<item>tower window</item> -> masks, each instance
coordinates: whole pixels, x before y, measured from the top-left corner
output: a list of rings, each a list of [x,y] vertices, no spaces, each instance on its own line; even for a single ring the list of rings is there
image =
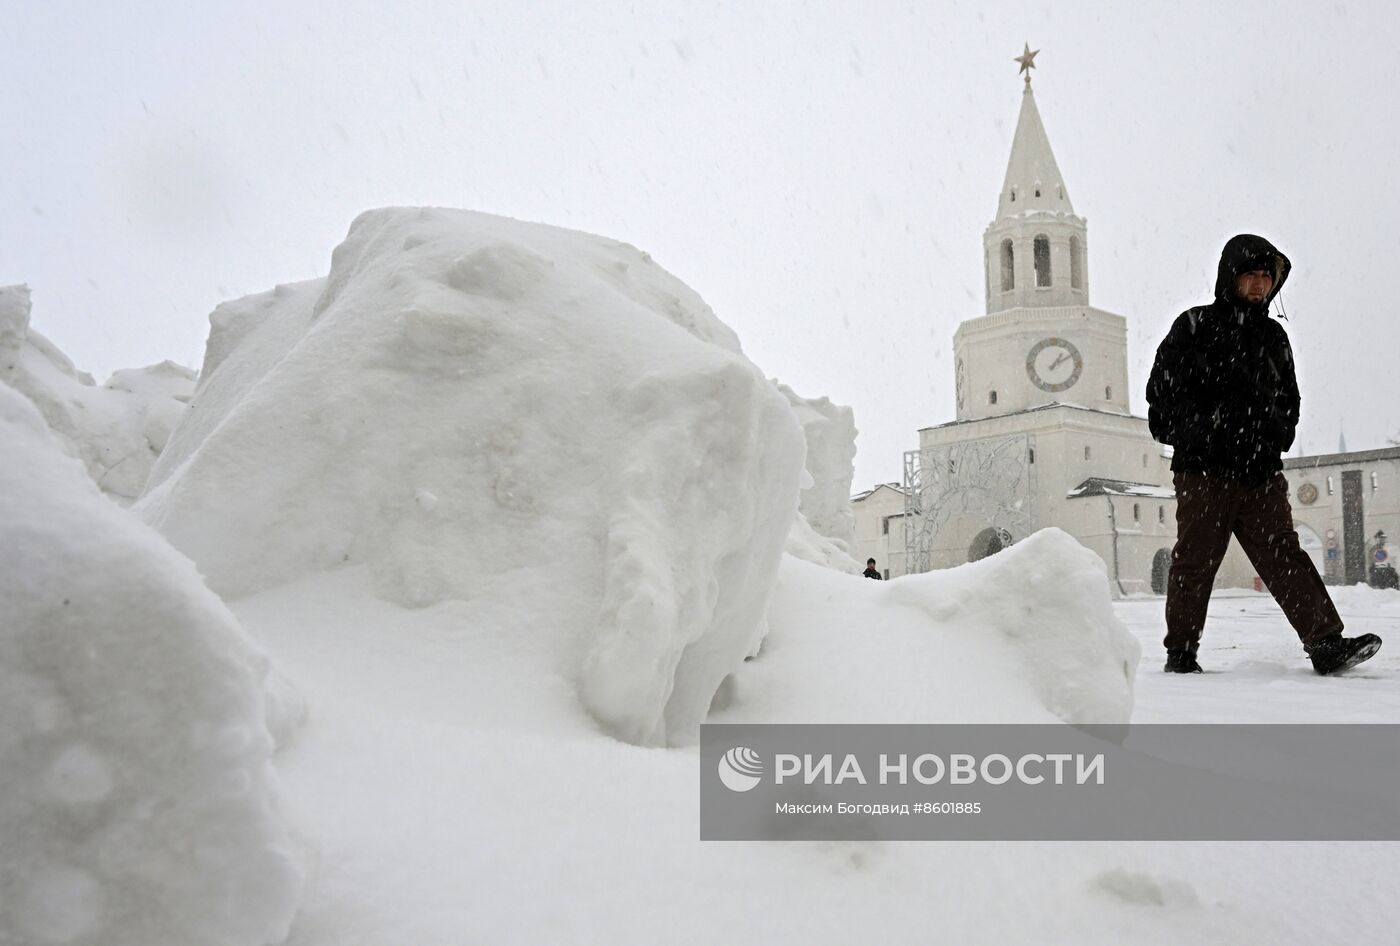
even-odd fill
[[[1036,286],[1042,288],[1051,286],[1050,249],[1048,237],[1044,235],[1039,235],[1034,238],[1033,245],[1033,257],[1036,279]]]
[[[1112,400],[1112,390],[1111,385],[1105,386],[1105,400]]]
[[[1146,468],[1148,464],[1148,454],[1144,453],[1142,456],[1142,464],[1143,468]]]
[[[1140,504],[1134,502],[1133,507],[1133,518],[1135,522],[1140,521]]]
[[[1028,461],[1031,465],[1035,463],[1035,452],[1033,447],[1030,447],[1028,453]]]
[[[1087,444],[1084,448],[1084,460],[1088,461],[1091,457],[1091,449]]]
[[[997,405],[998,395],[996,390],[990,390],[988,397],[988,403],[991,405]]]
[[[1010,201],[1015,202],[1017,197],[1017,193],[1016,188],[1013,187],[1010,192]]]
[[[1038,198],[1041,197],[1041,189],[1037,186],[1034,191],[1034,196]]]
[[[1059,184],[1057,187],[1057,194],[1059,199],[1062,200],[1064,199],[1064,192],[1063,185]]]
[[[1326,476],[1326,487],[1327,495],[1333,495],[1334,491],[1333,476]]]
[[[1159,524],[1164,523],[1165,519],[1165,511],[1163,506],[1159,506],[1159,511],[1158,518]]]
[[[1071,236],[1069,243],[1070,251],[1070,280],[1072,289],[1081,289],[1083,285],[1083,271],[1082,244],[1077,236]]]
[[[1370,475],[1371,488],[1373,492],[1378,491],[1378,473],[1373,471]]]
[[[1014,251],[1011,239],[1004,239],[1001,244],[1000,260],[1001,264],[1001,285],[1002,291],[1009,291],[1015,288],[1014,261]]]

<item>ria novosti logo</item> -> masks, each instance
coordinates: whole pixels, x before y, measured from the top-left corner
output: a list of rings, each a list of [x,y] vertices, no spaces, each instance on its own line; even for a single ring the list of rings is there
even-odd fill
[[[763,773],[762,757],[756,751],[746,747],[735,747],[726,752],[719,762],[718,773],[721,781],[729,789],[736,792],[746,792],[758,785]]]

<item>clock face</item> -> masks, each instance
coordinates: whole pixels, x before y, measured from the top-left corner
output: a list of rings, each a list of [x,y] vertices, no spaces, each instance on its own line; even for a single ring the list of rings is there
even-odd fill
[[[1039,388],[1047,392],[1055,393],[1064,391],[1072,387],[1081,377],[1083,369],[1083,359],[1077,348],[1065,338],[1050,337],[1038,341],[1030,350],[1026,359],[1026,369],[1031,381]]]
[[[1297,495],[1300,502],[1305,505],[1310,505],[1316,502],[1319,494],[1316,486],[1311,483],[1304,483],[1298,488]]]

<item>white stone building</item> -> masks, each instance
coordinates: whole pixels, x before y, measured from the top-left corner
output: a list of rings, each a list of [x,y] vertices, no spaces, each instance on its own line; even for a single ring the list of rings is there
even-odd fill
[[[1121,315],[1091,305],[1086,218],[1076,214],[1027,81],[995,218],[984,232],[985,312],[960,324],[954,336],[957,419],[919,431],[919,449],[906,456],[907,570],[920,571],[976,560],[1045,526],[1060,527],[1100,554],[1121,593],[1161,590],[1175,533],[1175,512],[1168,458],[1148,432],[1146,419],[1130,414],[1126,321]]]
[[[868,559],[873,558],[885,579],[905,574],[906,541],[904,529],[906,506],[905,490],[900,483],[882,483],[871,489],[851,496],[851,506],[855,521],[855,549],[853,555],[863,569]]]
[[[919,448],[906,454],[904,484],[884,484],[853,497],[858,558],[874,557],[890,576],[955,566],[987,556],[1043,527],[1060,527],[1102,557],[1118,593],[1163,592],[1176,531],[1169,449],[1153,441],[1146,421],[1129,410],[1126,319],[1090,304],[1087,221],[1075,212],[1027,80],[996,216],[984,233],[985,313],[962,322],[954,335],[956,420],[919,430]],[[1378,531],[1400,542],[1400,449],[1285,460],[1300,537],[1328,581],[1362,581],[1375,557]],[[1256,585],[1255,571],[1234,541],[1216,579],[1216,587]]]
[[[1284,459],[1285,474],[1290,482],[1290,498],[1299,537],[1327,582],[1352,584],[1371,580],[1373,566],[1396,567],[1396,552],[1400,545],[1400,446],[1384,449]]]

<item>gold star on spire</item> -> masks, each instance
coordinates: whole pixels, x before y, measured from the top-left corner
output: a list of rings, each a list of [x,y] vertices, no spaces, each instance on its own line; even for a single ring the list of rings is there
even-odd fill
[[[1024,73],[1025,83],[1028,89],[1031,83],[1031,75],[1030,70],[1035,68],[1034,58],[1038,54],[1039,50],[1031,51],[1027,42],[1024,46],[1024,51],[1022,55],[1018,57],[1013,57],[1013,61],[1020,63],[1020,73]]]

